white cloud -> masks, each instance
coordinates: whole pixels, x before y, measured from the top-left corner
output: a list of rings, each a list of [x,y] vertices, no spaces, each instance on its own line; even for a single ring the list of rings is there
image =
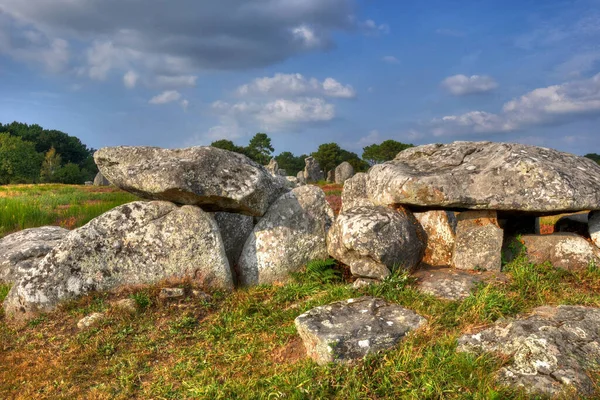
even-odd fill
[[[185,111],[187,111],[187,110],[189,106],[189,101],[186,99],[184,99],[180,101],[180,104]]]
[[[173,102],[180,100],[181,96],[181,95],[178,91],[172,90],[167,90],[169,91],[165,91],[160,94],[153,97],[149,100],[149,104],[153,104],[157,105],[170,103]]]
[[[315,31],[315,30],[305,25],[302,25],[292,29],[292,33],[295,39],[302,44],[302,46],[308,49],[318,48],[322,46],[324,41]]]
[[[400,61],[394,56],[384,56],[382,59],[384,62],[392,64],[400,64]]]
[[[187,87],[192,87],[196,86],[198,76],[192,75],[173,75],[169,76],[165,75],[160,75],[155,77],[152,83],[154,85],[162,87],[174,88]]]
[[[390,28],[388,24],[377,24],[373,19],[368,19],[359,23],[359,27],[368,35],[389,34],[390,32]]]
[[[129,70],[123,77],[123,81],[125,86],[130,89],[135,87],[139,78],[139,77],[135,71]]]
[[[498,87],[498,85],[493,78],[483,75],[473,75],[469,77],[461,74],[448,77],[442,82],[442,86],[452,94],[456,96],[460,96],[478,93],[483,93],[488,92]]]
[[[285,96],[322,96],[340,98],[353,98],[357,95],[352,85],[344,85],[334,79],[329,77],[321,82],[315,78],[309,79],[298,73],[294,74],[283,74],[279,73],[271,77],[265,77],[254,79],[251,83],[240,86],[236,91],[239,96],[258,95]]]

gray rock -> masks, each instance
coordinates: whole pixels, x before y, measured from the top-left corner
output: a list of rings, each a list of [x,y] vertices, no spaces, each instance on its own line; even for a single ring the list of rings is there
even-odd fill
[[[134,299],[128,298],[126,299],[122,299],[117,301],[112,304],[112,307],[115,309],[122,310],[130,314],[135,314],[138,310],[139,308],[137,303]]]
[[[223,212],[214,213],[215,222],[218,224],[230,267],[234,270],[242,252],[245,243],[252,232],[254,227],[254,221],[253,217],[240,214],[227,213]]]
[[[454,212],[441,210],[433,210],[435,211],[421,212],[414,213],[415,218],[419,221],[427,236],[427,245],[424,256],[422,261],[431,266],[450,266],[452,263],[452,257],[455,241],[457,222]]]
[[[69,230],[55,226],[47,226],[43,227],[26,229],[6,236],[0,240],[0,282],[9,283],[14,283],[26,272],[37,265],[69,232]]]
[[[297,177],[287,176],[285,178],[289,183],[288,187],[289,186],[291,186],[293,188],[300,186],[300,185],[299,181]]]
[[[592,244],[582,237],[576,234],[567,232],[565,233],[557,233],[549,235],[522,235],[518,238],[509,238],[504,248],[504,253],[506,260],[510,262],[523,251],[527,260],[532,263],[539,264],[546,262],[550,262],[554,267],[570,270],[577,270],[584,269],[593,264],[600,267],[600,250]]]
[[[347,162],[343,162],[338,166],[336,167],[334,176],[335,178],[335,183],[338,184],[344,184],[345,181],[353,177],[354,175],[354,169],[351,164]]]
[[[94,186],[110,186],[110,182],[104,176],[101,172],[98,172],[95,177],[93,183]]]
[[[383,299],[369,297],[364,297],[356,299],[350,299],[315,308],[301,315],[295,319],[295,325],[310,357],[321,365],[331,362],[346,363],[362,358],[369,354],[393,348],[411,331],[420,327],[426,323],[426,319],[413,312],[398,305],[386,303]]]
[[[349,266],[353,275],[367,278],[382,279],[388,276],[394,268],[400,268],[411,270],[415,268],[422,258],[425,247],[425,235],[419,223],[409,211],[401,208],[397,211],[386,207],[376,206],[359,206],[346,211],[338,216],[328,236],[328,249],[330,256]]]
[[[86,329],[96,325],[106,317],[103,313],[93,313],[78,321],[77,326],[80,330]]]
[[[307,183],[315,183],[321,181],[325,179],[325,177],[320,165],[319,165],[318,161],[311,156],[310,156],[305,159],[305,163],[304,176]]]
[[[185,290],[182,288],[162,288],[159,294],[159,298],[162,299],[171,299],[180,298],[185,296]]]
[[[498,226],[497,215],[495,211],[467,211],[458,214],[455,244],[452,257],[452,266],[459,269],[468,270],[476,270],[501,271],[502,261],[503,230]]]
[[[297,175],[297,180],[299,185],[305,185],[307,183],[304,175],[304,171],[299,171]]]
[[[237,268],[239,282],[245,286],[287,281],[291,272],[297,271],[304,266],[311,260],[328,258],[327,252],[326,237],[335,217],[331,208],[327,202],[323,190],[312,184],[294,189],[277,200],[255,227],[245,244]]]
[[[456,142],[449,144],[433,144],[411,148],[400,152],[394,160],[372,167],[369,172],[369,197],[378,205],[400,204],[436,208],[477,209],[526,212],[532,214],[552,213],[598,209],[600,205],[600,165],[589,159],[545,148],[516,144],[484,142]]]
[[[93,186],[94,182],[92,181],[85,181],[84,184],[86,186]]]
[[[600,212],[596,211],[592,211],[589,215],[588,220],[588,226],[589,232],[591,239],[596,246],[600,249]]]
[[[497,373],[498,380],[502,385],[521,387],[531,393],[538,393],[546,395],[559,395],[574,387],[581,395],[594,396],[594,384],[586,372],[589,369],[597,369],[600,358],[600,310],[596,308],[577,306],[561,306],[555,307],[543,306],[533,310],[532,315],[514,320],[498,322],[493,326],[475,334],[462,336],[458,341],[458,351],[478,353],[487,352],[496,352],[512,357],[512,362]]]
[[[353,282],[352,287],[355,289],[359,289],[370,286],[372,285],[381,283],[381,281],[377,279],[365,278],[358,278]]]
[[[476,288],[477,284],[483,281],[483,278],[475,274],[450,268],[421,268],[412,275],[417,279],[417,289],[423,292],[443,299],[452,300],[460,300],[469,296],[472,291]]]
[[[6,315],[16,320],[24,320],[34,317],[37,313],[53,310],[60,301],[77,297],[94,290],[104,291],[126,285],[151,284],[165,279],[190,277],[197,283],[217,288],[232,289],[234,284],[218,226],[211,215],[194,206],[178,207],[171,202],[135,202],[120,206],[92,220],[88,224],[69,233],[36,267],[32,268],[13,286],[4,303]]]
[[[332,183],[336,182],[335,181],[335,170],[329,170],[327,174],[327,182]]]
[[[266,167],[267,171],[273,176],[278,175],[279,166],[277,160],[276,162],[275,158],[272,158],[269,163]]]
[[[287,175],[287,171],[284,169],[279,168],[277,171],[277,175],[279,176],[286,177]]]
[[[347,180],[344,184],[341,197],[342,201],[342,212],[358,206],[375,206],[369,199],[367,193],[367,183],[368,175],[365,173],[358,173],[351,178]]]
[[[271,203],[288,190],[263,167],[243,155],[213,147],[194,147],[183,149],[164,149],[152,147],[131,147],[123,146],[99,149],[93,156],[100,170],[114,185],[146,199],[171,201],[178,204],[197,205],[208,211],[220,211],[240,213],[255,216],[263,216]]]

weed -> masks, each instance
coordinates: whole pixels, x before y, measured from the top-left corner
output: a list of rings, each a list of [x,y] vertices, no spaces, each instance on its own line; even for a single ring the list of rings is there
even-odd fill
[[[142,311],[146,309],[152,305],[152,302],[149,295],[144,291],[140,291],[130,295],[130,298],[134,300],[139,310]]]
[[[0,284],[0,303],[2,303],[7,296],[11,288],[11,285],[4,284]]]

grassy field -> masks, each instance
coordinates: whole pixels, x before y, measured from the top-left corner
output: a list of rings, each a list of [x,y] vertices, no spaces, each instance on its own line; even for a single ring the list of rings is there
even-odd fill
[[[136,200],[135,196],[115,188],[73,185],[46,184],[48,185],[20,185],[0,186],[0,238],[9,233],[28,228],[46,225],[58,225],[71,229],[81,226],[97,216],[119,205]]]

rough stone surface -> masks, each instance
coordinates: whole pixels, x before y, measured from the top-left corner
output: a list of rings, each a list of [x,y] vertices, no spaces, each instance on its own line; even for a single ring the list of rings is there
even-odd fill
[[[325,176],[317,160],[310,156],[305,159],[305,163],[304,176],[307,183],[315,183],[319,181],[324,180]]]
[[[0,240],[0,282],[9,283],[15,283],[25,272],[34,267],[70,232],[66,229],[55,226],[46,226],[44,227],[26,229],[6,236]]]
[[[135,202],[120,206],[92,220],[88,224],[69,233],[36,267],[32,268],[13,286],[4,303],[6,315],[17,320],[23,320],[33,317],[38,313],[53,310],[59,301],[83,295],[92,290],[105,291],[124,285],[147,284],[170,278],[192,277],[198,284],[227,289],[233,288],[232,277],[218,226],[211,215],[194,206],[178,207],[172,203],[156,201],[152,202]]]
[[[110,186],[110,182],[107,180],[101,172],[98,172],[95,177],[93,183],[94,186]]]
[[[182,288],[162,288],[159,294],[159,298],[162,299],[171,299],[180,298],[185,296],[185,290]]]
[[[218,211],[233,212],[262,217],[271,203],[288,190],[263,167],[241,154],[212,147],[194,147],[182,149],[164,149],[152,147],[136,147],[120,146],[100,149],[94,154],[94,158],[101,172],[115,185],[146,199],[171,201],[178,204],[197,205],[208,211]]]
[[[138,306],[137,302],[133,299],[129,298],[125,299],[122,299],[115,302],[112,305],[113,308],[125,311],[131,314],[135,314],[138,310]]]
[[[450,266],[452,263],[452,254],[455,240],[457,221],[453,211],[435,210],[426,212],[414,213],[415,217],[419,222],[423,228],[427,236],[427,245],[422,262],[432,266]]]
[[[353,177],[354,175],[354,169],[351,164],[347,162],[342,163],[336,167],[334,175],[335,183],[338,184],[344,184],[345,181]]]
[[[455,244],[452,259],[452,266],[459,269],[468,270],[476,270],[501,271],[502,244],[503,242],[503,230],[499,227],[495,211],[468,211],[458,214]]]
[[[306,180],[304,173],[304,171],[299,171],[296,177],[299,185],[304,185],[307,183]]]
[[[554,267],[570,270],[575,270],[584,269],[593,264],[600,267],[600,250],[585,239],[577,234],[565,232],[548,235],[521,235],[519,239],[513,238],[509,238],[504,248],[504,254],[507,261],[512,261],[522,251],[530,263],[540,264],[546,262],[550,262]]]
[[[252,232],[254,227],[254,221],[252,217],[239,214],[221,212],[214,213],[214,217],[219,227],[227,256],[230,265],[233,269],[237,263],[242,252],[243,247],[246,241]]]
[[[600,165],[589,159],[545,148],[516,144],[484,142],[455,142],[450,144],[434,144],[415,147],[400,152],[394,160],[372,167],[369,172],[369,196],[377,205],[402,204],[433,208],[474,209],[521,212],[534,214],[589,210],[600,209]]]
[[[462,336],[459,340],[458,351],[479,353],[486,352],[497,352],[512,357],[513,361],[507,366],[502,368],[497,375],[499,382],[504,385],[522,387],[529,392],[550,395],[558,395],[566,390],[574,388],[581,394],[589,396],[594,394],[594,384],[586,373],[586,369],[596,368],[600,362],[600,310],[596,308],[577,306],[561,306],[555,307],[543,306],[533,310],[532,314],[526,317],[509,321],[499,321],[495,325],[476,334]]]
[[[347,363],[364,357],[369,354],[395,347],[409,332],[420,327],[426,323],[426,319],[410,310],[394,304],[389,304],[382,299],[370,297],[364,297],[356,299],[350,299],[315,308],[301,315],[295,319],[296,328],[303,341],[309,356],[319,364],[323,365],[332,362]]]
[[[327,174],[327,182],[331,183],[335,182],[335,170],[329,170]]]
[[[369,200],[367,193],[367,183],[368,175],[365,173],[358,173],[351,178],[347,180],[344,184],[341,197],[342,201],[342,212],[358,206],[371,206],[375,205]]]
[[[288,281],[290,273],[298,270],[307,264],[310,260],[327,258],[327,252],[326,237],[335,217],[331,208],[327,202],[323,190],[314,185],[307,185],[295,189],[279,198],[255,227],[245,244],[237,266],[237,270],[239,282],[245,286],[283,281]]]
[[[289,183],[288,187],[289,186],[291,186],[293,188],[300,186],[300,183],[297,177],[287,176],[285,178]]]
[[[417,279],[417,288],[421,291],[443,299],[452,300],[460,300],[469,296],[472,291],[476,288],[477,284],[483,281],[483,278],[475,274],[450,268],[432,267],[434,268],[421,268],[412,275]]]
[[[600,212],[596,211],[592,211],[589,215],[588,220],[588,224],[589,234],[594,244],[600,249]]]
[[[271,175],[278,175],[279,166],[277,160],[276,162],[275,158],[272,158],[266,168],[268,170]]]
[[[78,321],[77,325],[78,329],[82,330],[88,328],[89,328],[97,324],[106,317],[103,313],[93,313]]]
[[[338,216],[328,236],[328,252],[334,258],[349,266],[353,275],[367,278],[382,279],[388,276],[393,269],[400,268],[411,270],[417,266],[423,256],[425,247],[425,235],[419,223],[409,211],[401,208],[397,210],[379,206],[359,206],[346,211]]]
[[[355,289],[359,289],[376,284],[381,283],[381,281],[376,279],[366,278],[358,278],[353,282],[352,287]]]

